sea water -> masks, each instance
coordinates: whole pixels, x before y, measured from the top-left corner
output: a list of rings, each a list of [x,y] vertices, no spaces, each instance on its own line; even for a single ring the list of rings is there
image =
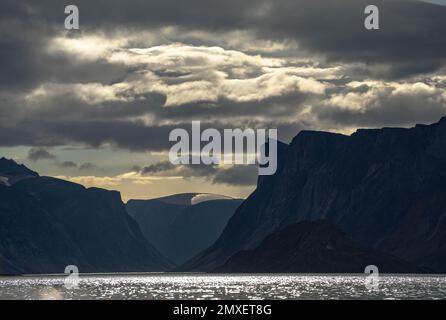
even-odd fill
[[[440,275],[380,275],[377,287],[371,288],[366,283],[366,277],[362,275],[321,275],[299,274],[277,274],[272,275],[256,274],[183,274],[150,273],[146,274],[99,274],[81,275],[76,288],[67,287],[64,276],[0,277],[0,299],[183,299],[187,300],[206,299],[446,299],[446,276]]]

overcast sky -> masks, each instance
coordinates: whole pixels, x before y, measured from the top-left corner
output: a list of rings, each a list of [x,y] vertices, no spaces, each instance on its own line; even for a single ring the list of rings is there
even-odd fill
[[[80,9],[80,31],[64,30],[64,1],[34,1],[1,0],[0,8],[0,156],[16,159],[45,175],[58,176],[87,185],[120,190],[124,198],[150,198],[178,192],[214,192],[243,198],[252,191],[256,180],[256,169],[251,167],[172,166],[167,162],[168,134],[174,127],[190,128],[191,120],[200,120],[204,126],[218,128],[277,128],[281,141],[288,142],[302,129],[334,131],[349,134],[362,127],[405,126],[434,122],[446,114],[446,7],[419,1],[403,0],[372,1],[380,10],[380,30],[370,31],[364,28],[364,8],[371,2],[360,0],[187,0],[73,1]]]

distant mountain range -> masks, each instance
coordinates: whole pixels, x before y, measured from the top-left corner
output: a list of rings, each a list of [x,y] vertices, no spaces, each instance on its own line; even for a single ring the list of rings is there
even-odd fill
[[[150,200],[130,200],[126,205],[128,213],[138,222],[144,235],[153,244],[169,259],[178,265],[183,263],[214,243],[242,201],[238,199],[223,198],[217,195],[188,193]]]
[[[302,236],[302,228],[290,229],[283,234],[288,226],[305,221],[326,220],[346,233],[347,237],[362,247],[367,247],[403,259],[424,270],[434,272],[446,272],[446,117],[431,125],[418,125],[413,128],[362,129],[349,136],[325,132],[301,131],[289,145],[279,145],[279,164],[276,175],[259,178],[257,189],[239,207],[219,238],[214,244],[178,269],[184,271],[214,271],[225,265],[225,270],[256,270],[260,259],[268,259],[272,268],[275,254],[284,253],[280,240],[283,235],[290,242],[291,233],[295,233],[296,239]],[[294,250],[285,251],[289,264],[295,255],[297,264],[302,254],[297,243]],[[306,261],[306,266],[319,263],[319,258],[314,261]],[[293,270],[312,269],[296,265]],[[273,238],[263,241],[271,233]],[[268,252],[260,255],[268,246]],[[259,259],[250,259],[254,254]],[[317,251],[317,241],[313,240]],[[337,252],[341,256],[346,252]]]

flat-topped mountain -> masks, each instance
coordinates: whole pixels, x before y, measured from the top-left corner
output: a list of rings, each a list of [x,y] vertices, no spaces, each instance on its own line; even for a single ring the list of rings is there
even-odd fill
[[[159,249],[161,253],[179,265],[209,246],[217,239],[242,200],[217,195],[189,193],[148,200],[130,200],[126,205],[127,211],[138,223],[145,237]]]
[[[216,243],[184,265],[180,270],[195,271],[212,270],[222,265],[237,252],[256,248],[267,236],[292,224],[307,220],[328,220],[345,232],[349,238],[363,246],[371,247],[437,272],[446,272],[446,118],[437,123],[409,128],[392,128],[359,130],[350,136],[324,132],[302,131],[279,154],[279,166],[275,175],[262,178],[256,189],[238,209]]]

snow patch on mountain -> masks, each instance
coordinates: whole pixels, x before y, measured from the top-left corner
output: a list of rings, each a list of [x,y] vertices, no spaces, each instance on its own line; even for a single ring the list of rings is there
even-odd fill
[[[10,186],[9,180],[8,177],[0,176],[0,185],[9,186]]]

